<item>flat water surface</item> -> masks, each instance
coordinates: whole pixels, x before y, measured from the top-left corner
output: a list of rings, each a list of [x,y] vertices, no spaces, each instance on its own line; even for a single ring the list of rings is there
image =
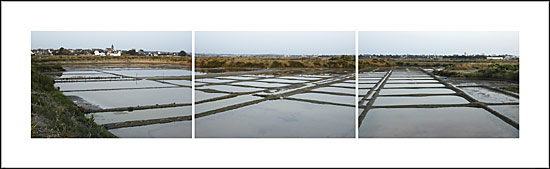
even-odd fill
[[[212,137],[243,137],[247,138],[264,137],[268,137],[283,138],[288,137],[295,138],[310,137],[314,138],[335,137],[340,138],[344,137],[353,139],[355,131],[355,111],[353,107],[328,105],[286,100],[271,100],[236,109],[203,117],[196,119],[196,131],[195,133],[197,138]]]
[[[384,109],[371,109],[367,114],[359,130],[359,137],[396,137],[400,138],[421,137],[464,137],[468,138],[489,137],[519,137],[519,131],[488,112],[480,108],[462,107],[450,107],[446,108],[406,108]]]

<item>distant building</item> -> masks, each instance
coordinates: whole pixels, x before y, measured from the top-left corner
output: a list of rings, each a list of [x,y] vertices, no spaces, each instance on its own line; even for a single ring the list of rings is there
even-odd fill
[[[468,52],[467,51],[463,53],[465,54],[463,55],[468,56]]]
[[[99,56],[105,56],[107,55],[103,52],[101,52],[97,50],[95,50],[94,53],[94,55]]]
[[[121,51],[111,51],[107,52],[107,55],[112,56],[121,56]]]
[[[505,59],[502,57],[486,57],[486,59],[499,60]]]
[[[99,49],[94,51],[94,55],[99,56],[120,56],[122,55],[122,51],[118,50],[115,50],[114,45],[113,43],[110,48],[105,48],[105,50]]]

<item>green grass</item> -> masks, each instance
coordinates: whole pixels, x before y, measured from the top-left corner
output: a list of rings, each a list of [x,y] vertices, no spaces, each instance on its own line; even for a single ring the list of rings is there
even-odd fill
[[[41,74],[42,71],[58,71],[63,70],[61,66],[57,65],[46,65],[32,64],[31,69],[31,137],[35,138],[46,137],[60,137],[65,138],[69,137],[73,138],[88,137],[116,137],[100,126],[94,123],[93,118],[89,119],[85,117],[83,111],[73,103],[73,101],[64,96],[58,89],[53,86],[55,80]]]
[[[492,64],[478,70],[474,72],[469,73],[463,72],[455,72],[447,70],[435,71],[434,70],[434,74],[443,76],[452,77],[462,78],[479,79],[503,80],[519,82],[519,64]]]
[[[459,78],[480,79],[494,80],[519,81],[519,60],[498,60],[476,59],[458,59],[424,58],[417,58],[413,59],[403,58],[398,59],[394,58],[363,58],[358,60],[360,69],[370,67],[392,67],[397,66],[410,67],[408,66],[430,68],[435,67],[443,67],[446,69],[439,71],[433,71],[434,74],[443,76]],[[473,71],[471,72],[461,72],[461,70]]]

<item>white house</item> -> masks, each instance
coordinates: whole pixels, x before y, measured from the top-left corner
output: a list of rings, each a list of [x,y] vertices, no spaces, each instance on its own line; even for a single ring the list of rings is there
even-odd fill
[[[100,52],[97,50],[95,50],[94,53],[94,55],[99,56],[106,56],[106,54],[102,52]]]
[[[111,56],[121,56],[121,51],[116,51],[118,52],[110,52],[108,53],[110,57]]]

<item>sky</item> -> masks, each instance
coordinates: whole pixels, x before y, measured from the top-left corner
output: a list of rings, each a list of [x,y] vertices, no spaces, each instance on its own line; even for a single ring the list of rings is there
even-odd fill
[[[325,54],[330,55],[351,54],[355,53],[355,31],[196,31],[195,34],[196,45],[195,43],[196,53],[223,54]]]
[[[113,43],[115,49],[120,49],[124,50],[133,49],[137,50],[142,49],[146,51],[158,51],[175,52],[184,50],[188,53],[191,53],[192,44],[191,31],[31,31],[31,49],[44,48],[54,48],[56,49],[61,47],[73,49],[103,48],[110,48]]]
[[[469,55],[474,54],[510,54],[519,56],[519,31],[359,31],[359,53],[362,54],[462,54],[467,51]]]

